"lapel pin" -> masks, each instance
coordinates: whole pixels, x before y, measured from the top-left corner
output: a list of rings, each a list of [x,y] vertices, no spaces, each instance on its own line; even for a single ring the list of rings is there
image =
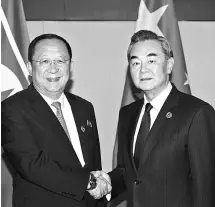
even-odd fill
[[[92,127],[92,123],[88,120],[87,121],[87,126],[88,126]]]
[[[82,132],[85,132],[85,129],[82,125],[81,128]]]
[[[167,118],[171,118],[172,117],[172,113],[171,112],[167,112],[166,117]]]

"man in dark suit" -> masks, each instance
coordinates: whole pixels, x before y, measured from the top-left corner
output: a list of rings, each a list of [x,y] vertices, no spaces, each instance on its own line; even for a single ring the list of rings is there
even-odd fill
[[[131,75],[134,85],[144,93],[144,97],[141,99],[124,107],[120,110],[118,128],[118,166],[109,175],[111,179],[112,187],[111,196],[115,197],[126,189],[128,206],[141,207],[215,207],[213,199],[215,195],[214,189],[215,185],[214,179],[215,175],[215,112],[212,106],[196,97],[179,92],[176,88],[170,81],[170,75],[172,71],[174,63],[173,54],[170,45],[165,38],[161,37],[150,31],[142,30],[133,35],[128,51],[128,58]],[[109,178],[104,172],[97,172],[96,176],[102,176]]]
[[[59,36],[54,34],[44,34],[35,38],[29,45],[27,67],[32,78],[32,84],[26,89],[14,95],[2,102],[2,146],[15,171],[13,186],[13,204],[17,207],[70,207],[74,206],[76,207],[97,206],[96,191],[101,190],[105,195],[110,189],[109,184],[103,179],[96,179],[90,171],[101,170],[101,166],[100,147],[95,115],[93,107],[91,103],[77,96],[63,91],[69,79],[72,66],[72,52],[70,46],[66,40]]]

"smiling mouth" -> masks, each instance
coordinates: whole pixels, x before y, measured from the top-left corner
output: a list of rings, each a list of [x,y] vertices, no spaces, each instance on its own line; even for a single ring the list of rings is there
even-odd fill
[[[152,78],[140,78],[141,81],[147,81],[152,80]]]
[[[45,78],[50,82],[56,82],[60,80],[60,77],[55,77],[57,78]]]

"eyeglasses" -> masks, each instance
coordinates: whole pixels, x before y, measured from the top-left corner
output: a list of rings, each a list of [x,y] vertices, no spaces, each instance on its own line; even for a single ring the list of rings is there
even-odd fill
[[[37,60],[33,60],[31,61],[38,62],[40,67],[46,68],[50,67],[50,66],[53,62],[56,66],[61,67],[62,67],[69,63],[70,60],[66,60],[62,58],[57,58],[59,59],[50,60],[52,59],[43,59],[36,61]]]

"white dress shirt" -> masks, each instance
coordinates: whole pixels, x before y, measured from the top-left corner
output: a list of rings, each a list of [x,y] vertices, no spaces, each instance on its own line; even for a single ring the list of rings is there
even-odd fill
[[[50,105],[54,102],[59,102],[61,103],[61,107],[64,118],[64,119],[66,123],[70,138],[69,138],[72,145],[80,162],[83,168],[85,164],[85,163],[81,147],[79,136],[77,130],[77,129],[72,111],[71,107],[64,93],[63,92],[59,99],[55,100],[53,100],[47,97],[40,93],[40,94],[50,107],[56,116],[57,110],[54,106]]]
[[[153,108],[150,111],[150,120],[151,118],[150,129],[151,129],[162,107],[167,98],[171,91],[172,90],[172,86],[170,82],[169,82],[166,88],[157,96],[150,102]],[[144,115],[145,107],[148,102],[144,94],[144,104],[141,110],[141,111],[137,124],[134,136],[133,149],[133,156],[134,154],[135,146],[141,122],[143,115]]]

